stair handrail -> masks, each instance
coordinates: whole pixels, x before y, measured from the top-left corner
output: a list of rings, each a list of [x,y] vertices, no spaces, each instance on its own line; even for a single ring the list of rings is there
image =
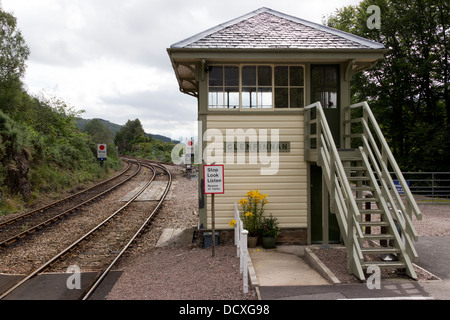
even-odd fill
[[[344,119],[345,143],[346,147],[351,145],[351,139],[356,136],[350,132],[350,124],[360,121],[363,125],[363,135],[368,136],[370,131],[369,124],[370,123],[381,146],[381,152],[376,145],[376,142],[372,139],[371,144],[372,144],[377,157],[382,166],[382,171],[401,208],[400,210],[408,215],[411,220],[413,213],[418,220],[422,220],[422,214],[413,196],[385,138],[367,102],[366,101],[355,104],[349,106],[344,109],[345,114]],[[403,189],[405,197],[406,207],[403,203],[390,174],[389,164]],[[352,120],[351,109],[362,108],[363,114],[362,118]]]
[[[307,114],[305,118],[305,128],[307,131],[306,139],[316,138],[317,142],[316,148],[318,153],[318,162],[323,168],[323,175],[327,178],[328,188],[330,195],[331,205],[335,214],[340,217],[342,224],[341,232],[345,242],[348,254],[349,271],[357,275],[360,279],[364,279],[364,275],[361,267],[362,253],[354,230],[362,237],[362,230],[357,222],[361,222],[361,215],[353,195],[352,189],[348,180],[333,137],[320,101],[303,108]],[[314,107],[317,110],[316,119],[311,120],[311,111]],[[316,124],[316,134],[311,134],[311,124]],[[311,148],[310,141],[306,141],[307,148]]]

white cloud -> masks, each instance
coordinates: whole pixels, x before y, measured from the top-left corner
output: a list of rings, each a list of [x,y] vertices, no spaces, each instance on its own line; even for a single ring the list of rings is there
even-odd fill
[[[86,110],[84,117],[100,117],[122,125],[129,119],[139,118],[148,132],[168,135],[176,139],[187,134],[186,131],[196,119],[197,100],[180,92],[166,50],[172,44],[224,22],[265,6],[295,16],[320,23],[322,17],[345,5],[357,4],[360,0],[332,0],[303,1],[291,0],[236,0],[220,1],[198,0],[184,1],[174,0],[15,0],[2,0],[3,10],[12,11],[18,20],[18,24],[31,51],[25,81],[30,91],[35,92],[44,90],[61,98],[76,108]]]

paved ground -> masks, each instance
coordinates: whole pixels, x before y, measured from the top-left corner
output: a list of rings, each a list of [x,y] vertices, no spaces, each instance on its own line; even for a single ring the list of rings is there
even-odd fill
[[[442,279],[450,280],[450,237],[420,237],[418,242],[415,244],[417,252],[418,250],[419,260],[418,265],[431,272],[437,276]]]
[[[420,258],[418,265],[440,278],[442,280],[423,282],[407,281],[399,282],[381,283],[381,289],[369,289],[365,283],[361,284],[310,285],[273,286],[261,285],[259,289],[262,300],[321,300],[370,299],[393,300],[450,300],[450,237],[421,237],[416,245],[417,250]]]

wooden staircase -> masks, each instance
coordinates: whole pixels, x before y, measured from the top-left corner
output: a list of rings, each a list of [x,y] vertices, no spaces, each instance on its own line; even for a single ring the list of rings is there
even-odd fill
[[[403,240],[399,232],[398,223],[392,216],[390,206],[382,194],[379,183],[373,170],[370,166],[362,148],[358,149],[339,150],[339,154],[361,216],[363,221],[357,223],[363,232],[363,237],[357,237],[360,246],[363,259],[360,260],[361,267],[365,269],[371,266],[375,265],[381,268],[405,269],[408,275],[413,278],[418,278],[412,266],[410,256],[404,253],[402,248]]]
[[[417,279],[412,263],[419,258],[413,244],[418,238],[412,223],[413,214],[420,221],[421,213],[411,193],[379,127],[367,103],[356,104],[345,108],[345,116],[342,122],[345,149],[337,149],[321,105],[317,102],[305,108],[305,155],[309,161],[314,161],[322,167],[323,177],[326,183],[330,200],[330,209],[336,216],[347,251],[348,261],[348,271],[362,280],[366,279],[364,270],[371,267],[403,269],[412,278]],[[392,179],[391,169],[404,191],[404,196],[400,196]],[[353,119],[351,111],[356,108],[362,108],[362,116]]]

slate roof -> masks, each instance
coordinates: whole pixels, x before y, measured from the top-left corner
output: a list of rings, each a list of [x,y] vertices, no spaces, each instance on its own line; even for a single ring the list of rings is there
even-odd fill
[[[335,29],[284,14],[268,8],[262,8],[253,12],[210,29],[173,45],[172,48],[213,49],[277,49],[281,48],[300,49],[385,49],[382,44]]]

